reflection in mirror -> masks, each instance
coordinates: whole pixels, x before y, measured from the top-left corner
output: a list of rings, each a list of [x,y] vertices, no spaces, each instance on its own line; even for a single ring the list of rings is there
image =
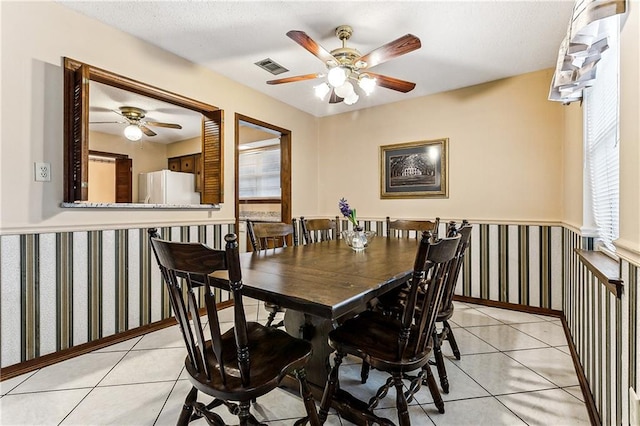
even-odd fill
[[[176,205],[217,204],[222,202],[222,112],[216,108],[70,59],[65,59],[65,201],[102,207],[106,204],[139,203],[167,206]]]
[[[155,179],[154,185],[147,185],[146,181],[154,177],[153,173],[169,169],[169,158],[191,156],[195,159],[201,152],[201,114],[190,110],[93,81],[90,84],[89,131],[89,187],[88,202],[114,203],[118,202],[131,202],[157,204],[200,204],[200,195],[196,189],[196,180],[202,176],[195,174],[195,168],[184,172],[179,169],[170,174],[165,173],[164,179]],[[126,171],[131,177],[131,181],[129,201],[121,194],[116,194],[116,176],[123,180],[123,171],[116,172],[116,156],[123,156],[131,161],[131,169]],[[168,192],[154,187],[168,180],[181,181],[182,188]],[[115,158],[106,163],[101,156],[99,161],[92,158],[91,151],[109,152]],[[132,129],[138,129],[133,140],[126,134]],[[188,176],[172,177],[180,173],[188,173]],[[161,172],[154,175],[160,177]],[[101,187],[99,191],[93,187]]]

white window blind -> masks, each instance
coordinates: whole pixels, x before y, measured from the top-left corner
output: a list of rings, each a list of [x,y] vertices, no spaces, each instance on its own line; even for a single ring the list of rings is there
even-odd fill
[[[279,148],[270,148],[258,149],[240,153],[239,158],[239,195],[240,199],[254,198],[274,198],[278,199],[281,197],[280,180],[280,149]]]
[[[609,48],[603,55],[597,69],[597,75],[594,85],[584,91],[585,111],[585,152],[587,173],[591,192],[592,208],[592,213],[598,233],[598,241],[609,250],[614,251],[613,241],[619,237],[619,75],[619,59],[618,36],[619,32],[618,19],[614,19],[609,34]]]

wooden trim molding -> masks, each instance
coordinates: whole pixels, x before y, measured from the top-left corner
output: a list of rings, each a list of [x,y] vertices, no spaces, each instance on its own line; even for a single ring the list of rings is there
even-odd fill
[[[121,342],[152,332],[160,330],[177,324],[176,319],[172,317],[149,324],[109,336],[103,338],[49,354],[0,369],[0,382],[59,362],[63,361]],[[216,305],[218,310],[226,308],[234,304],[233,300],[229,300]],[[206,313],[203,308],[201,315]]]
[[[266,199],[262,198],[263,199],[239,199],[237,203],[243,205],[248,204],[280,204],[281,202],[281,198]]]
[[[623,282],[620,276],[620,271],[619,262],[615,260],[603,253],[598,251],[585,250],[581,249],[574,249],[581,262],[587,267],[587,269],[591,272],[618,298],[621,298],[623,291]]]

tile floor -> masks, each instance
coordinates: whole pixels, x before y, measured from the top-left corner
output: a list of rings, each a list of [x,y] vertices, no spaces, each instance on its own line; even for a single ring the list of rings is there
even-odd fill
[[[589,419],[561,325],[556,318],[461,303],[457,303],[451,323],[462,354],[461,361],[455,360],[447,343],[444,349],[451,388],[450,394],[444,395],[446,413],[439,415],[425,386],[409,406],[413,425],[589,425]],[[191,386],[183,370],[185,353],[177,326],[139,337],[17,377],[0,382],[0,425],[175,425],[183,400]],[[290,425],[305,412],[298,397],[285,390],[277,389],[259,400],[251,409],[258,419],[272,425]],[[341,370],[341,385],[355,395],[368,399],[387,376],[373,370],[366,385],[359,384],[360,365],[348,358]],[[378,413],[397,422],[394,406],[395,393],[392,389],[379,405]],[[247,318],[264,321],[267,315],[261,303],[247,299]],[[351,425],[332,412],[326,425]],[[224,410],[219,410],[225,421],[237,424],[237,419]],[[221,318],[231,322],[230,308],[222,311]],[[207,424],[201,419],[192,424]]]

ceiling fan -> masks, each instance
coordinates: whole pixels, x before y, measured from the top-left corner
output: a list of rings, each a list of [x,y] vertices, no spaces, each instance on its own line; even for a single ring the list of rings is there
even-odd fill
[[[144,120],[147,112],[140,108],[128,106],[121,106],[118,111],[116,110],[111,110],[115,113],[123,117],[126,121],[112,121],[92,122],[89,124],[108,124],[115,123],[128,124],[124,131],[125,137],[131,140],[138,140],[142,137],[142,133],[150,137],[158,135],[147,126],[151,126],[178,129],[182,129],[181,124],[157,122]]]
[[[322,61],[328,69],[327,73],[318,73],[302,75],[266,81],[271,85],[323,78],[326,74],[328,82],[315,87],[317,95],[322,98],[330,91],[329,103],[338,103],[344,101],[349,105],[354,103],[358,100],[358,96],[349,80],[353,80],[364,93],[369,94],[375,86],[378,86],[405,93],[409,92],[415,87],[415,83],[410,82],[379,74],[370,72],[370,68],[420,48],[422,43],[419,38],[411,34],[407,34],[397,39],[377,48],[365,55],[361,55],[358,50],[346,46],[346,42],[354,32],[349,25],[343,25],[336,28],[336,36],[342,41],[342,46],[329,52],[308,36],[305,32],[296,30],[289,31],[286,35]]]

